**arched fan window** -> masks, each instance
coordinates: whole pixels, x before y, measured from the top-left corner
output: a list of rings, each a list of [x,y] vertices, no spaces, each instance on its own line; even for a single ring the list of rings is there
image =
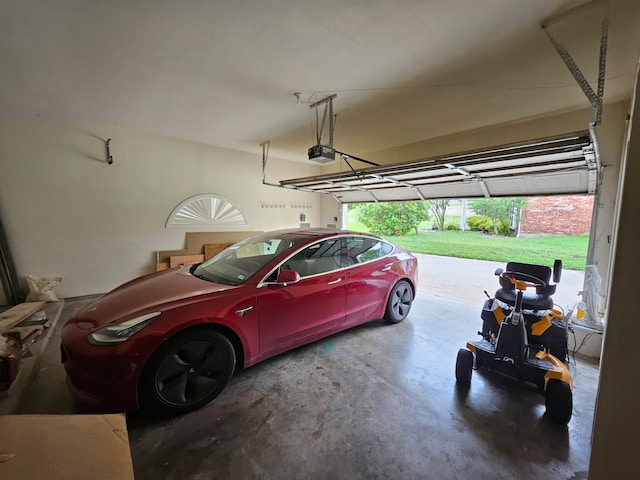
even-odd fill
[[[210,194],[201,194],[189,198],[180,203],[171,213],[165,227],[173,227],[205,225],[246,225],[248,221],[240,209],[229,200],[221,196]]]

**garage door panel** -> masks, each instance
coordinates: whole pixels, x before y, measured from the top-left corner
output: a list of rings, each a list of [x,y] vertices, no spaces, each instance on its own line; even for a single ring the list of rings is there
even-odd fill
[[[463,183],[449,185],[443,184],[435,185],[421,188],[420,190],[426,199],[466,198],[481,197],[485,195],[478,182],[467,182]]]
[[[557,194],[561,191],[563,194],[576,193],[585,193],[588,185],[587,175],[577,172],[572,173],[567,173],[551,175],[532,175],[520,178],[515,178],[495,179],[485,183],[492,196],[523,196],[532,194],[539,195]]]
[[[396,201],[447,198],[464,198],[558,194],[595,193],[599,168],[589,133],[585,131],[514,144],[499,146],[482,150],[446,155],[409,162],[367,168],[332,174],[280,181],[283,187],[332,195],[342,203],[359,203],[377,201]]]

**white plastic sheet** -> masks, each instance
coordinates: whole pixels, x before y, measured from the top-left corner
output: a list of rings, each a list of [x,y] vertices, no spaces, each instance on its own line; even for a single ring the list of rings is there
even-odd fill
[[[29,290],[26,299],[27,302],[33,302],[40,301],[49,302],[58,301],[58,298],[52,289],[56,286],[61,283],[62,279],[60,277],[44,278],[36,277],[32,275],[26,276]]]

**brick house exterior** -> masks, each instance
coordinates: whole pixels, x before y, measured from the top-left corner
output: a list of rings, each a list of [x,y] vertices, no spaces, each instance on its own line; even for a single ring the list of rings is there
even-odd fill
[[[529,197],[522,214],[520,235],[555,234],[573,234],[589,233],[590,229],[594,199],[594,195],[569,195],[561,196]]]

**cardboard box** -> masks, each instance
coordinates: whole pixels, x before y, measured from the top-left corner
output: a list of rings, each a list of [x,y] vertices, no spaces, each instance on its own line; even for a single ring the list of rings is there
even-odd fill
[[[0,416],[0,480],[37,480],[41,479],[54,480],[114,480],[133,480],[134,476],[125,416],[121,414],[110,414],[106,415],[10,415]]]

